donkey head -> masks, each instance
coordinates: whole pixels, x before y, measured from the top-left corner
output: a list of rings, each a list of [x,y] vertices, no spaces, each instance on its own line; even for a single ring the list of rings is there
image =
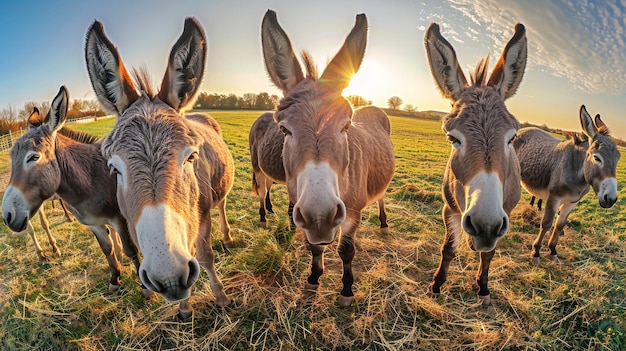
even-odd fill
[[[63,85],[51,104],[50,110],[43,120],[37,108],[35,108],[28,121],[28,132],[17,140],[11,150],[11,156],[12,164],[10,181],[3,198],[2,207],[3,220],[11,230],[18,232],[26,229],[28,221],[37,211],[44,201],[53,196],[61,182],[61,173],[56,156],[55,149],[57,131],[63,127],[68,107],[68,91]]]
[[[617,200],[618,193],[616,175],[616,167],[621,155],[614,142],[609,135],[609,131],[606,125],[601,119],[600,115],[597,114],[594,121],[588,113],[584,105],[581,105],[579,112],[580,120],[583,132],[587,136],[589,143],[589,147],[586,153],[585,160],[583,167],[583,174],[586,182],[591,185],[597,196],[600,206],[604,208],[610,208]]]
[[[522,79],[527,59],[527,44],[524,25],[516,24],[514,37],[507,44],[489,79],[487,79],[488,57],[480,61],[471,77],[471,84],[468,83],[460,67],[453,46],[440,34],[439,25],[432,23],[425,34],[425,44],[433,77],[442,94],[452,102],[452,112],[444,119],[442,127],[452,145],[448,166],[448,181],[459,184],[455,194],[450,194],[462,215],[462,227],[471,237],[470,246],[477,251],[490,251],[509,228],[508,214],[520,198],[520,168],[512,143],[520,124],[506,108],[504,101],[515,93]]]
[[[199,160],[201,140],[187,124],[181,114],[184,109],[193,104],[203,75],[207,48],[203,30],[194,18],[187,18],[184,25],[184,31],[171,50],[167,68],[159,93],[155,94],[150,87],[145,74],[134,72],[140,88],[138,93],[129,75],[116,48],[105,34],[101,22],[95,21],[87,32],[85,54],[88,72],[96,95],[103,107],[110,113],[117,115],[116,125],[110,134],[103,140],[102,151],[111,169],[117,176],[117,197],[121,211],[128,221],[131,237],[143,254],[143,260],[139,272],[142,282],[150,289],[159,293],[170,302],[180,301],[189,297],[190,289],[200,273],[199,262],[193,257],[200,224],[199,202],[212,200],[200,197],[199,182],[208,182],[207,167]]]
[[[342,200],[342,193],[347,187],[347,169],[349,162],[347,131],[351,125],[353,113],[351,105],[341,94],[361,65],[367,38],[367,20],[364,14],[357,15],[355,25],[337,54],[330,62],[319,79],[309,55],[304,54],[306,77],[294,52],[289,38],[277,21],[275,12],[268,10],[262,22],[262,44],[266,67],[272,82],[285,93],[275,114],[275,120],[284,135],[283,157],[290,201],[295,204],[293,215],[295,224],[304,230],[308,242],[315,244],[329,244],[338,235],[339,227],[346,217],[346,207]]]

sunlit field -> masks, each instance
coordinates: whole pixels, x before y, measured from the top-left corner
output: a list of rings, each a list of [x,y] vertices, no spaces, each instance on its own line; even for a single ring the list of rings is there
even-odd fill
[[[236,247],[224,251],[218,227],[213,228],[217,270],[233,303],[224,308],[215,306],[206,273],[202,273],[191,298],[195,311],[190,322],[176,320],[177,307],[156,296],[146,302],[141,294],[138,277],[129,259],[123,258],[122,291],[108,294],[109,269],[94,237],[82,224],[65,222],[60,207],[45,207],[63,256],[54,258],[36,218],[32,221],[49,260],[40,262],[28,235],[11,233],[6,226],[0,224],[0,350],[333,350],[620,350],[626,347],[626,156],[618,164],[619,201],[610,209],[601,209],[593,194],[588,194],[573,212],[559,244],[560,261],[552,262],[543,257],[538,265],[530,262],[530,246],[538,233],[541,213],[528,205],[530,197],[526,192],[512,214],[511,230],[500,242],[490,270],[491,306],[482,307],[474,289],[479,256],[462,243],[441,294],[434,298],[425,293],[440,259],[439,249],[443,239],[441,181],[450,147],[437,121],[392,116],[392,137],[396,154],[396,173],[385,200],[391,234],[380,235],[376,204],[365,209],[357,239],[357,252],[353,262],[355,299],[351,307],[341,308],[337,302],[341,285],[341,263],[334,243],[326,249],[326,270],[317,293],[303,292],[303,283],[309,272],[310,259],[301,231],[289,231],[286,189],[280,184],[271,188],[276,216],[269,216],[267,228],[258,227],[258,199],[251,191],[251,171],[248,147],[248,130],[260,112],[210,111],[220,125],[235,160],[236,179],[226,207]],[[113,126],[113,119],[72,127],[102,135]],[[7,152],[0,155],[0,163],[10,162]],[[8,165],[2,165],[1,172],[10,172]]]

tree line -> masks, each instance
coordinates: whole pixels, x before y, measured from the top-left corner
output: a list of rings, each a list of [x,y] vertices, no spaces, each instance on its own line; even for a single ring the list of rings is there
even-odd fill
[[[276,109],[281,98],[277,95],[265,92],[257,93],[246,93],[241,96],[234,94],[222,94],[201,92],[198,97],[194,109],[201,109],[237,110],[243,109],[271,111]],[[0,135],[9,133],[26,128],[27,119],[36,107],[41,114],[45,115],[51,106],[49,101],[40,102],[30,101],[24,104],[22,108],[17,108],[9,106],[0,110]],[[89,100],[81,99],[76,99],[71,102],[67,115],[68,119],[72,119],[89,116],[104,117],[105,113],[96,99]],[[368,100],[358,95],[352,95],[345,98],[355,107],[367,106],[372,104],[372,100]],[[394,96],[387,100],[388,110],[401,112],[400,108],[404,103],[401,98]],[[407,103],[404,108],[404,112],[414,116],[418,109]]]

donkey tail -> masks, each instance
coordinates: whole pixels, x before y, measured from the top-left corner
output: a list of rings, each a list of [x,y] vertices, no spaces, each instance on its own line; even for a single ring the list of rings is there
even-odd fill
[[[256,178],[256,172],[253,171],[252,176],[252,193],[258,196],[258,189],[259,187]]]

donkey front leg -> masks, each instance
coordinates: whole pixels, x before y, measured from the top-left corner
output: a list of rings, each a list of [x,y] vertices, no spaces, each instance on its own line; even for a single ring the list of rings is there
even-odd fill
[[[379,217],[380,223],[380,228],[381,234],[389,235],[389,230],[388,226],[387,219],[386,211],[385,211],[383,198],[382,198],[378,200]]]
[[[226,197],[218,204],[219,217],[220,223],[220,230],[223,235],[223,244],[228,247],[233,245],[233,240],[230,234],[230,227],[227,218],[225,209]]]
[[[441,248],[441,257],[440,264],[433,277],[433,280],[428,288],[430,294],[435,295],[439,294],[441,286],[446,282],[450,262],[454,259],[456,250],[459,245],[459,239],[461,232],[461,214],[454,212],[446,204],[443,211],[443,216],[446,233],[444,241]]]
[[[118,246],[115,243],[119,238],[122,244],[122,249],[124,253],[133,263],[137,276],[140,269],[140,265],[141,263],[139,258],[138,249],[130,237],[127,223],[124,218],[119,217],[111,223],[111,231],[116,232],[111,234],[112,238],[114,241],[114,246]],[[141,282],[142,295],[147,300],[153,296],[154,292],[150,290]],[[117,238],[114,237],[117,232]],[[119,251],[119,248],[115,249]]]
[[[111,277],[109,284],[108,291],[112,293],[120,289],[121,283],[121,268],[117,256],[116,257],[113,240],[108,229],[105,225],[100,226],[89,226],[89,228],[94,234],[102,251],[106,258],[110,269]]]
[[[38,256],[40,260],[46,260],[47,258],[44,253],[35,235],[34,227],[33,227],[31,221],[30,223],[30,219],[27,224],[27,227],[25,231],[32,239],[34,244],[37,255]]]
[[[559,214],[548,244],[551,253],[547,257],[554,262],[557,258],[557,254],[556,247],[560,236],[563,232],[564,227],[567,223],[567,219],[569,215],[576,205],[577,201],[572,203],[568,203],[560,205]]]
[[[61,252],[57,245],[56,239],[52,236],[49,226],[49,223],[43,209],[43,205],[38,209],[38,214],[40,219],[40,223],[42,227],[48,238],[48,240],[53,252],[56,256],[61,256]]]
[[[491,301],[490,294],[488,287],[488,274],[491,261],[495,253],[495,248],[488,252],[480,252],[480,263],[478,272],[477,277],[478,293],[478,297],[482,300],[482,304],[485,306],[490,305]]]
[[[319,285],[319,277],[323,274],[324,268],[324,254],[325,246],[311,244],[307,242],[307,247],[311,253],[312,257],[311,266],[311,272],[309,276],[306,280],[304,286],[305,290],[314,291],[318,289]]]
[[[343,264],[342,280],[343,286],[339,299],[340,306],[345,307],[350,306],[354,298],[354,294],[352,290],[353,281],[354,281],[351,263],[355,255],[355,242],[354,244],[357,228],[360,226],[361,212],[353,211],[348,211],[348,216],[341,225],[341,233],[340,242],[338,248],[338,252]]]
[[[210,285],[212,291],[216,299],[216,303],[219,307],[223,307],[229,304],[230,300],[225,293],[223,285],[217,274],[215,269],[214,252],[211,243],[211,218],[209,213],[206,213],[202,218],[200,225],[200,231],[196,243],[196,257],[199,264],[205,268],[209,277]]]
[[[541,225],[540,230],[538,235],[533,243],[533,251],[531,257],[533,263],[539,263],[540,259],[540,255],[541,243],[545,235],[551,228],[556,213],[560,204],[559,200],[549,196],[546,202],[545,210]]]

